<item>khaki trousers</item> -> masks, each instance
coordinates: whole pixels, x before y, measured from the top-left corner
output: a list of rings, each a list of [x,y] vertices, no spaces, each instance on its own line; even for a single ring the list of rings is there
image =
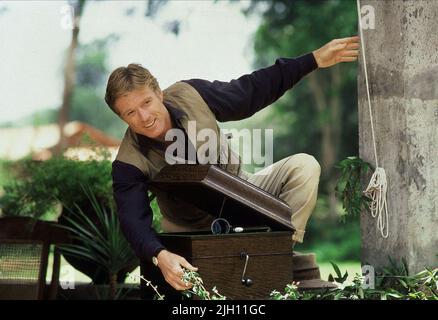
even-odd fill
[[[291,208],[291,223],[297,229],[291,239],[302,244],[304,236],[307,222],[315,207],[317,197],[319,180],[321,170],[320,166],[314,157],[304,153],[300,153],[285,158],[269,166],[254,174],[243,172],[239,175],[242,179],[246,180],[286,202]],[[171,222],[163,215],[162,224],[163,230],[167,232],[181,232],[194,230],[194,228],[177,222]],[[211,216],[205,218],[205,224],[204,228],[209,228],[212,220]]]

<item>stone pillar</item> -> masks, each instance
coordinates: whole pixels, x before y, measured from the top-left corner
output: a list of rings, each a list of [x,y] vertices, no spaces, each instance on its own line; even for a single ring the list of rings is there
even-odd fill
[[[389,238],[383,239],[376,227],[376,220],[368,213],[363,212],[361,216],[361,256],[362,264],[371,264],[377,271],[389,264],[389,256],[400,262],[402,257],[407,260],[409,271],[412,274],[422,270],[426,267],[438,267],[438,63],[438,1],[432,0],[419,1],[415,0],[400,1],[362,0],[361,5],[370,5],[374,8],[375,18],[375,29],[363,30],[373,113],[379,163],[386,171],[388,182]],[[374,165],[374,156],[363,66],[363,62],[360,58],[358,79],[359,111],[359,156]]]

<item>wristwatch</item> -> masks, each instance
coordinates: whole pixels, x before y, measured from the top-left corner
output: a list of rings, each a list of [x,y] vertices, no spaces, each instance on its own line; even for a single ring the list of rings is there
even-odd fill
[[[157,257],[159,253],[163,250],[164,250],[164,248],[161,248],[157,249],[154,253],[154,254],[152,258],[152,263],[156,266],[158,266],[158,261]]]
[[[156,256],[153,256],[152,259],[152,263],[156,266],[158,266],[158,260]]]

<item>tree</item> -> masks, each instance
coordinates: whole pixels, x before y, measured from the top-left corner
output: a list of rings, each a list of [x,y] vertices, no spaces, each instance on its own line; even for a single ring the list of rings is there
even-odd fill
[[[282,158],[292,153],[306,152],[316,155],[322,167],[322,190],[329,195],[331,211],[335,212],[336,201],[334,194],[336,176],[334,165],[341,159],[358,152],[357,132],[356,83],[356,65],[348,64],[319,70],[311,74],[303,81],[290,91],[265,114],[263,120],[253,124],[263,128],[263,124],[276,128],[274,155],[276,159]],[[264,67],[273,63],[278,56],[298,56],[316,49],[332,39],[357,34],[357,21],[355,1],[328,0],[273,0],[271,1],[253,1],[246,11],[247,15],[254,14],[259,8],[265,8],[262,14],[263,21],[257,31],[254,40],[254,48],[256,52],[255,68]]]
[[[105,92],[106,78],[109,72],[107,64],[108,53],[111,45],[119,39],[118,35],[112,34],[102,39],[98,39],[88,44],[80,44],[77,51],[76,80],[76,86],[72,98],[72,105],[70,119],[85,122],[101,130],[111,136],[121,139],[127,126],[108,108],[103,98]]]
[[[96,90],[100,90],[107,72],[106,65],[106,49],[109,42],[119,39],[116,34],[112,34],[105,39],[99,40],[89,45],[80,46],[79,41],[80,19],[83,13],[86,2],[85,0],[70,0],[69,3],[73,10],[73,19],[72,38],[67,52],[67,56],[64,71],[64,88],[62,104],[58,113],[58,123],[60,130],[60,139],[57,150],[59,153],[65,148],[65,138],[63,130],[65,125],[69,120],[74,119],[85,121],[103,130],[107,133],[120,137],[124,127],[121,123],[117,122],[107,108],[103,108],[99,111],[94,113],[89,110],[104,105],[102,97],[102,92]],[[147,0],[144,17],[152,19],[157,15],[158,11],[166,5],[167,0]],[[179,21],[173,21],[174,23],[169,31],[178,35],[179,31]],[[124,13],[129,16],[134,13],[136,9],[130,8]],[[77,63],[78,53],[80,56],[81,61]]]
[[[62,105],[59,110],[58,117],[58,122],[60,133],[60,139],[57,148],[57,153],[62,153],[66,145],[66,139],[63,131],[65,125],[68,121],[71,107],[71,98],[73,94],[75,79],[75,54],[78,43],[78,39],[80,28],[80,20],[85,4],[85,0],[71,0],[69,3],[73,10],[72,35],[70,45],[67,52],[66,63],[64,69],[64,85]]]

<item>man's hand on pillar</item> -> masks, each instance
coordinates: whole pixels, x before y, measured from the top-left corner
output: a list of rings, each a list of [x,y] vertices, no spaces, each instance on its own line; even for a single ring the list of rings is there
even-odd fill
[[[192,284],[188,283],[187,285],[182,279],[182,277],[184,272],[182,268],[183,267],[191,271],[197,271],[198,269],[190,264],[186,259],[178,255],[173,253],[166,250],[161,250],[157,257],[158,262],[157,267],[159,267],[165,279],[174,289],[179,290],[186,290],[191,288]]]
[[[359,51],[359,36],[354,36],[340,39],[335,39],[331,41],[322,47],[312,52],[317,63],[319,68],[326,68],[334,65],[341,62],[349,62],[356,61],[358,57]]]

